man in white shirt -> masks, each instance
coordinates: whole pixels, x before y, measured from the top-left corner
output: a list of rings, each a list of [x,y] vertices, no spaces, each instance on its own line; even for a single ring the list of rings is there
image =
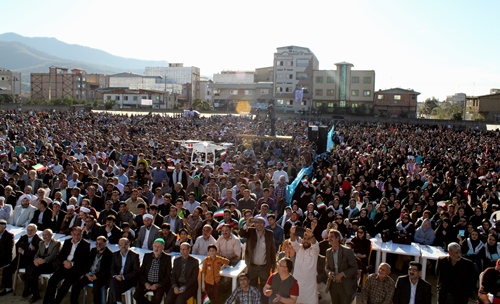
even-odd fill
[[[277,186],[280,180],[280,176],[285,176],[286,183],[289,183],[289,180],[287,172],[283,170],[283,164],[282,162],[278,162],[276,170],[274,172],[272,177],[272,181],[274,182],[275,187]]]
[[[212,244],[216,244],[216,240],[215,239],[212,235],[212,228],[210,225],[206,224],[205,226],[204,224],[202,231],[202,235],[197,238],[192,250],[193,254],[203,255],[207,255],[208,253],[208,245]]]

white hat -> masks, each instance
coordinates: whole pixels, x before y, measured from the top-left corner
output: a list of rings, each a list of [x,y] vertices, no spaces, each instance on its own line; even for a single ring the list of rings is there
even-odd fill
[[[26,199],[31,200],[31,196],[26,194],[22,195],[19,199],[21,201],[26,198]]]
[[[89,208],[85,207],[81,207],[80,210],[81,211],[85,213],[90,213],[91,210]]]
[[[151,219],[152,220],[153,220],[153,216],[150,214],[144,214],[143,216],[143,220],[147,218]]]
[[[73,205],[68,205],[67,208],[69,210],[74,210],[75,208],[75,206]]]

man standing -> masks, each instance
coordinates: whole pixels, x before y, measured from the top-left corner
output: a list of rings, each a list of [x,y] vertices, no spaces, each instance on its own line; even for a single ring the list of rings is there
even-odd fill
[[[265,229],[265,221],[260,218],[254,218],[249,223],[247,222],[239,232],[239,235],[247,239],[245,251],[245,261],[247,266],[248,276],[250,279],[250,284],[261,290],[267,281],[270,272],[275,270],[275,260],[276,252],[273,232]]]
[[[285,257],[278,261],[278,272],[271,274],[268,279],[266,284],[263,289],[264,295],[269,298],[270,296],[269,303],[296,303],[297,299],[299,295],[299,285],[297,281],[291,274],[293,270],[293,263],[290,259]],[[310,302],[313,299],[309,299]],[[317,295],[314,297],[317,298]]]
[[[239,199],[237,205],[237,209],[242,212],[245,210],[243,209],[255,210],[256,202],[250,195],[250,191],[249,189],[245,189],[243,192],[243,197]]]
[[[276,215],[272,214],[269,214],[267,218],[268,220],[269,225],[264,228],[271,230],[273,232],[275,243],[276,250],[278,250],[280,245],[283,243],[284,239],[284,232],[283,228],[276,223]]]
[[[328,234],[328,240],[331,246],[326,252],[325,270],[328,276],[327,287],[330,293],[332,303],[345,304],[349,304],[352,302],[357,286],[357,270],[358,266],[354,254],[352,250],[340,244],[340,232],[334,229],[331,229]]]
[[[93,284],[92,290],[93,292],[93,303],[101,303],[105,296],[103,292],[104,291],[103,287],[107,285],[109,278],[112,254],[111,250],[107,247],[107,239],[103,236],[99,236],[96,240],[96,247],[92,248],[88,262],[89,262],[85,267],[86,274],[74,283],[72,287],[71,298],[71,303],[78,303],[80,292],[83,288],[89,284]]]
[[[139,254],[129,249],[130,245],[130,241],[126,238],[121,238],[119,241],[119,251],[113,253],[111,265],[111,279],[109,283],[109,292],[108,303],[117,303],[121,304],[121,294],[124,292],[137,285],[137,278],[140,270],[139,261]]]
[[[38,281],[40,274],[53,273],[57,266],[57,258],[62,244],[58,241],[53,239],[53,232],[49,229],[45,229],[42,234],[43,242],[40,242],[38,250],[35,255],[33,263],[27,266],[26,270],[27,278],[25,282],[25,288],[23,292],[25,295],[29,294],[31,289],[32,298],[29,301],[30,304],[35,302],[41,299],[38,286]]]
[[[3,269],[2,278],[2,283],[4,290],[0,294],[2,296],[12,292],[13,279],[12,275],[17,271],[17,267],[24,268],[33,261],[35,255],[38,250],[38,246],[41,239],[36,233],[37,231],[37,226],[34,224],[29,224],[26,229],[27,234],[22,236],[17,242],[15,246],[16,248],[16,257],[11,261],[9,266]],[[23,297],[28,297],[28,294],[23,293]],[[20,260],[18,265],[18,259]]]
[[[156,238],[153,244],[153,252],[147,253],[144,256],[139,275],[139,284],[134,295],[134,299],[140,304],[147,304],[151,303],[158,304],[162,302],[164,293],[170,286],[171,264],[171,256],[163,252],[164,248],[164,240],[161,238]],[[154,293],[153,297],[151,302],[143,296],[150,291]]]
[[[12,255],[14,242],[14,235],[8,231],[6,230],[7,222],[4,220],[0,220],[0,267],[2,267],[11,263],[12,259]]]
[[[190,255],[190,244],[185,242],[180,245],[180,257],[175,258],[170,280],[171,286],[167,294],[166,300],[166,304],[177,304],[186,303],[188,299],[196,295],[198,289],[199,261]]]
[[[243,272],[238,275],[239,287],[235,289],[227,300],[226,300],[225,304],[261,304],[261,294],[256,287],[250,285],[250,281],[246,273]]]
[[[431,304],[432,296],[431,289],[431,285],[426,281],[421,278],[422,263],[421,264],[412,260],[409,264],[408,275],[398,277],[396,282],[395,291],[393,299],[393,304],[407,304],[411,303],[416,304]]]
[[[395,288],[394,285],[394,280],[389,276],[391,271],[389,270],[391,269],[390,265],[386,263],[383,263],[379,266],[377,274],[374,273],[369,275],[367,280],[363,288],[361,296],[361,304],[389,304],[392,302]]]
[[[61,250],[58,256],[60,266],[51,277],[48,282],[43,304],[60,304],[69,290],[70,286],[84,274],[90,249],[90,244],[86,240],[82,239],[82,230],[80,226],[76,226],[71,229],[71,234],[72,238],[65,241]],[[64,280],[64,281],[59,289],[56,294],[57,285]]]
[[[436,268],[438,301],[439,304],[467,304],[470,295],[473,289],[476,285],[477,276],[475,272],[473,262],[467,259],[462,258],[461,247],[458,243],[453,242],[448,245],[448,257],[442,257],[438,260]]]
[[[272,180],[274,183],[275,187],[277,186],[280,181],[281,176],[284,176],[285,178],[285,182],[287,183],[289,182],[289,178],[287,172],[283,170],[283,164],[282,162],[278,162],[276,169],[273,174],[272,176]]]
[[[157,237],[159,232],[159,227],[153,224],[153,216],[149,214],[145,214],[143,217],[144,225],[139,230],[139,235],[135,243],[137,247],[151,250],[154,241]]]
[[[211,226],[207,224],[207,225],[203,226],[202,235],[197,238],[195,243],[193,247],[193,254],[200,255],[207,255],[208,251],[208,245],[217,243],[215,239],[212,235],[212,228]]]
[[[295,235],[296,226],[291,228],[290,235],[290,239],[292,247],[296,253],[294,272],[293,273],[296,280],[297,280],[300,287],[300,294],[297,299],[297,303],[318,304],[318,285],[316,284],[317,272],[317,265],[319,253],[319,246],[314,237],[312,230],[306,229],[301,245],[299,244]]]

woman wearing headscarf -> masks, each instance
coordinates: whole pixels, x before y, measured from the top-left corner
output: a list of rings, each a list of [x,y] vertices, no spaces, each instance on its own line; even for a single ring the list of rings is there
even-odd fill
[[[464,257],[470,260],[474,263],[476,271],[479,274],[482,269],[481,262],[483,251],[485,244],[480,240],[479,235],[479,231],[475,228],[470,234],[468,238],[459,237],[459,244],[461,245],[462,253]]]
[[[431,223],[429,219],[424,219],[421,226],[415,230],[414,242],[424,245],[432,245],[435,239],[435,233],[432,227]]]

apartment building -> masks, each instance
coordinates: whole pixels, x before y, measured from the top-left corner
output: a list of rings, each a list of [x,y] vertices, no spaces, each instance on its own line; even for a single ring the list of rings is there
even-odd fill
[[[486,95],[471,97],[466,97],[466,119],[483,119],[487,121],[491,121],[500,122],[500,92]]]
[[[380,90],[375,93],[374,106],[374,113],[378,115],[390,117],[393,116],[402,116],[410,118],[417,118],[417,98],[420,93],[410,89],[394,88],[384,90]]]
[[[185,98],[187,102],[191,104],[194,99],[201,98],[200,91],[200,68],[192,66],[190,67],[184,67],[183,63],[169,63],[169,65],[164,67],[146,67],[144,74],[146,76],[152,76],[161,77],[163,83],[170,84],[179,84],[184,86],[184,92],[180,94],[182,94],[181,99]]]

